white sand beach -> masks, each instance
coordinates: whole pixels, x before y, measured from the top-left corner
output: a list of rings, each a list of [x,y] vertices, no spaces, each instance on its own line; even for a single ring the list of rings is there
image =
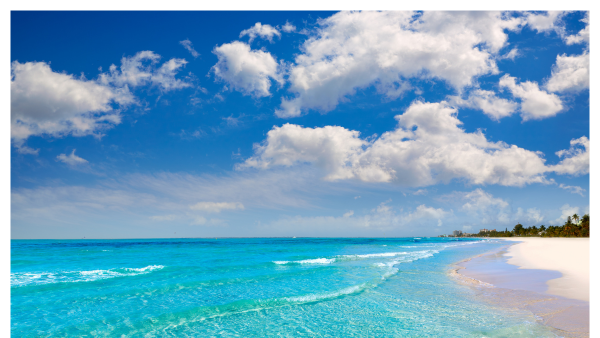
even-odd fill
[[[507,263],[517,266],[521,269],[530,269],[553,270],[562,273],[562,277],[547,281],[548,288],[547,293],[577,300],[589,301],[589,263],[589,238],[541,238],[525,237],[523,238],[503,238],[508,241],[516,241],[521,242],[509,247],[505,255],[508,259]]]
[[[537,316],[543,324],[555,329],[559,336],[568,337],[589,337],[590,318],[589,313],[589,261],[589,238],[544,238],[518,237],[516,238],[505,238],[507,246],[498,250],[474,257],[458,263],[456,273],[467,278],[460,280],[476,288],[484,301],[515,309],[527,309]]]

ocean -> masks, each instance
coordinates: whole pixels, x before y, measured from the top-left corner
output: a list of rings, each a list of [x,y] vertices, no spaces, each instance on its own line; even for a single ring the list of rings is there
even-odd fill
[[[481,299],[472,288],[459,283],[449,274],[453,263],[507,245],[498,240],[435,238],[256,238],[212,239],[55,240],[11,240],[11,335],[15,337],[303,337],[557,337],[528,311],[500,308]]]

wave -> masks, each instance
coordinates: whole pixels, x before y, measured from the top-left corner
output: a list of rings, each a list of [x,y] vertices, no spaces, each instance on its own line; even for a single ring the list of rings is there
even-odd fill
[[[279,265],[294,264],[330,264],[336,262],[352,260],[364,258],[385,257],[391,257],[408,254],[408,252],[389,252],[385,253],[362,254],[346,255],[339,255],[332,258],[322,258],[310,259],[295,261],[274,261],[272,262]]]
[[[366,254],[346,255],[339,256],[339,257],[350,258],[363,258],[384,257],[393,257],[395,256],[408,254],[408,252],[388,252],[386,253],[380,253]]]
[[[358,294],[367,289],[375,287],[379,284],[375,281],[369,281],[364,283],[333,291],[295,296],[261,299],[250,299],[240,300],[220,305],[202,306],[186,310],[170,313],[162,314],[149,319],[147,318],[131,323],[132,322],[118,321],[113,328],[117,331],[121,331],[128,332],[128,335],[139,336],[145,336],[164,335],[165,330],[175,330],[180,326],[217,319],[250,312],[264,311],[269,309],[321,302]],[[62,329],[55,334],[60,336],[67,335],[72,332],[78,332],[76,327],[73,325]]]
[[[434,250],[425,250],[405,253],[385,253],[337,256],[333,258],[323,258],[295,261],[279,261],[275,264],[303,264],[301,262],[321,262],[338,259],[349,256],[362,258],[379,257],[390,257],[390,254],[395,254],[396,258],[384,263],[375,263],[385,269],[378,278],[372,279],[359,284],[332,291],[276,298],[248,300],[241,300],[226,304],[213,306],[204,306],[177,313],[160,316],[151,322],[140,323],[136,333],[142,334],[146,332],[150,333],[163,332],[166,327],[173,329],[181,325],[187,325],[192,322],[200,322],[249,312],[260,311],[279,307],[299,305],[333,300],[338,298],[356,295],[369,289],[375,288],[388,278],[398,273],[399,269],[393,266],[399,263],[408,262],[432,256],[440,251]]]
[[[291,264],[329,264],[334,262],[335,260],[334,258],[330,259],[324,258],[318,258],[316,259],[311,259],[296,261],[274,261],[273,263],[280,265]]]
[[[339,260],[368,259],[380,260],[375,265],[379,267],[377,275],[350,286],[346,285],[337,289],[324,290],[312,293],[283,296],[283,297],[256,299],[246,299],[218,305],[202,306],[157,316],[151,319],[146,319],[130,324],[120,323],[116,324],[116,330],[121,329],[134,335],[142,336],[146,334],[153,335],[159,333],[164,333],[166,329],[175,330],[181,326],[196,322],[203,322],[239,314],[276,308],[331,301],[341,298],[355,296],[361,293],[377,287],[385,280],[398,273],[397,264],[433,256],[438,250],[421,250],[423,251],[376,253],[353,255],[342,255],[325,258],[319,258],[291,261],[275,261],[274,264],[330,264]]]
[[[359,292],[365,289],[369,286],[369,283],[362,283],[362,284],[349,287],[339,290],[332,292],[323,293],[319,294],[310,294],[301,296],[289,297],[283,298],[287,301],[297,303],[304,303],[320,301],[337,298],[342,296],[349,295]]]
[[[410,258],[419,257],[415,259],[426,258],[421,256],[421,254],[426,253],[437,253],[440,251],[434,250],[422,250],[424,251],[402,252],[392,252],[380,253],[364,254],[342,255],[335,256],[332,258],[322,258],[310,259],[295,261],[274,261],[272,262],[278,265],[295,264],[330,264],[335,262],[339,262],[352,260],[372,258],[394,257],[399,256],[406,256]],[[432,255],[427,255],[426,257],[430,257]]]
[[[162,269],[165,267],[161,265],[152,265],[141,268],[119,268],[104,270],[74,271],[52,272],[33,272],[11,273],[11,287],[17,287],[31,285],[36,285],[60,283],[86,282],[112,278],[119,277],[134,276],[149,273],[153,271]]]

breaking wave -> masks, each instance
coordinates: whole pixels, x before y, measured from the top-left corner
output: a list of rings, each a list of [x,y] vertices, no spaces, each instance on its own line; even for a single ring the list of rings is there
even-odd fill
[[[60,283],[86,282],[112,278],[119,277],[134,276],[149,273],[153,271],[162,269],[165,267],[161,265],[152,265],[141,268],[119,268],[104,270],[72,271],[54,272],[33,272],[11,273],[11,287],[15,287],[31,285],[36,285]]]

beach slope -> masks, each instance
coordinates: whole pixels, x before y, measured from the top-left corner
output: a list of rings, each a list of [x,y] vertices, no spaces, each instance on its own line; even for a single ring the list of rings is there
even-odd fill
[[[547,293],[577,300],[589,301],[589,238],[548,238],[520,237],[518,238],[504,238],[508,241],[516,241],[520,242],[509,247],[505,256],[508,257],[507,263],[517,266],[521,269],[553,270],[561,273],[562,277],[547,281],[548,288]]]

